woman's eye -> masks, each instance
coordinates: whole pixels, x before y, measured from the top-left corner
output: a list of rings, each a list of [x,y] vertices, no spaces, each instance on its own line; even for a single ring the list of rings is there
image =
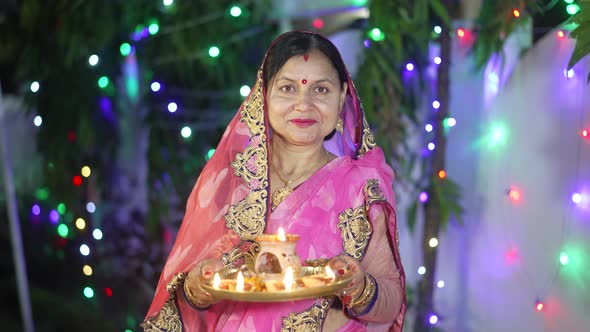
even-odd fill
[[[329,90],[327,88],[323,87],[318,87],[315,89],[317,93],[324,94],[329,92]]]
[[[280,90],[284,92],[290,92],[294,91],[294,89],[292,85],[287,85],[280,88]]]

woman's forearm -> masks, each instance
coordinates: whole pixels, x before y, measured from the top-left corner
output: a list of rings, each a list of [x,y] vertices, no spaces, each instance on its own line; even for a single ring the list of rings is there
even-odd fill
[[[402,290],[398,266],[396,266],[388,235],[389,231],[387,227],[388,217],[387,212],[380,206],[374,206],[370,211],[370,216],[373,227],[373,237],[368,247],[366,255],[361,264],[365,271],[373,276],[377,284],[376,298],[374,300],[374,304],[368,304],[362,307],[352,308],[353,313],[364,313],[369,305],[373,305],[369,312],[357,318],[370,322],[379,323],[385,323],[392,322],[398,315],[401,309],[404,295]]]

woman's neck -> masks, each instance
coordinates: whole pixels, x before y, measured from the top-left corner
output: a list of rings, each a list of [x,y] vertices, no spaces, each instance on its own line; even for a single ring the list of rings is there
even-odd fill
[[[329,153],[324,148],[322,144],[319,144],[315,146],[294,146],[285,144],[279,140],[272,141],[271,150],[271,162],[273,165],[274,169],[280,173],[279,175],[286,180],[293,180],[293,178],[299,176],[304,172],[308,171],[313,172],[329,161],[330,157]]]

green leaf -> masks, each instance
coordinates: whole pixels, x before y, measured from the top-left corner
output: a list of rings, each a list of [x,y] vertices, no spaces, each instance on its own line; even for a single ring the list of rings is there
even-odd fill
[[[570,58],[570,60],[568,64],[568,69],[570,69],[574,66],[583,58],[590,53],[590,41],[586,41],[582,46],[582,40],[579,40],[576,44],[575,48]]]
[[[438,17],[442,20],[445,25],[449,26],[451,25],[451,21],[448,10],[446,8],[440,0],[430,0],[430,5],[432,9]]]

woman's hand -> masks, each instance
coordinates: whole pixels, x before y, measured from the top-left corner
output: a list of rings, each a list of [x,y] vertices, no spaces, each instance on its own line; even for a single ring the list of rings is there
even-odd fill
[[[334,257],[328,263],[328,264],[335,274],[337,278],[347,275],[352,275],[352,281],[343,289],[337,295],[340,297],[343,304],[347,305],[353,302],[362,292],[365,286],[365,273],[357,260],[350,256],[342,254]]]
[[[195,306],[204,308],[219,301],[215,297],[201,288],[200,284],[205,283],[210,284],[216,272],[217,272],[223,269],[223,265],[219,260],[211,259],[207,259],[197,264],[196,267],[191,270],[185,280],[186,287],[185,288],[185,292],[190,292],[187,296]]]

